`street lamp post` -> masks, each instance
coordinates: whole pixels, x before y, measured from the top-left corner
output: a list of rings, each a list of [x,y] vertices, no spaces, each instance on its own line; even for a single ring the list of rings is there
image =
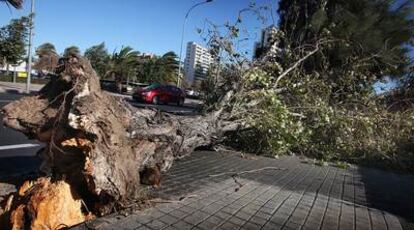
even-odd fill
[[[30,93],[31,76],[32,66],[32,47],[33,31],[34,23],[33,19],[34,15],[34,8],[35,0],[31,0],[31,12],[29,20],[29,36],[28,53],[27,72],[27,76],[26,93]]]
[[[180,50],[179,63],[179,67],[177,81],[177,86],[180,87],[181,68],[182,53],[183,49],[184,35],[186,23],[189,15],[192,10],[198,6],[208,3],[212,2],[214,0],[205,0],[205,1],[198,3],[192,6],[187,12],[185,16],[182,28],[181,45]]]

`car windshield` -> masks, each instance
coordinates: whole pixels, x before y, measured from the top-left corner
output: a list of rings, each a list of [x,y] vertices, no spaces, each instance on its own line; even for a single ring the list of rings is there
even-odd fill
[[[146,90],[151,90],[161,87],[161,84],[155,83],[153,84],[151,84],[151,85],[144,88]]]

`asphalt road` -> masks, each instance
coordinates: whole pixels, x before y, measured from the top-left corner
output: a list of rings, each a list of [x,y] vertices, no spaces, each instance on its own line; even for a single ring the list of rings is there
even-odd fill
[[[41,143],[34,140],[29,140],[26,136],[21,133],[8,128],[3,125],[3,115],[0,114],[0,123],[1,121],[0,130],[0,179],[8,179],[14,175],[24,173],[28,173],[34,171],[38,167],[40,163],[40,159],[36,156],[36,152],[42,148]],[[14,100],[18,99],[23,96],[19,94],[4,93],[0,93],[0,107],[2,107]]]
[[[3,116],[4,115],[0,114],[1,123],[0,130],[0,158],[9,155],[7,150],[9,150],[13,148],[14,145],[24,145],[22,144],[31,145],[38,145],[39,143],[33,140],[29,140],[26,136],[19,132],[13,130],[4,126],[3,123]],[[10,102],[18,99],[23,96],[17,94],[0,94],[0,107],[4,106]],[[28,155],[24,153],[27,151],[22,151],[22,155]],[[8,147],[6,146],[12,146],[12,147]]]
[[[38,167],[40,163],[40,159],[36,156],[36,152],[42,148],[42,144],[34,140],[29,140],[26,136],[19,132],[13,130],[4,126],[2,121],[4,116],[0,114],[0,123],[1,121],[0,130],[0,178],[7,178],[13,175],[17,175],[23,173],[29,173],[35,171]],[[152,105],[133,102],[128,96],[123,96],[125,100],[129,102],[134,106],[138,108],[144,108],[144,107],[157,109],[171,113],[185,115],[192,115],[197,114],[197,108],[198,104],[195,102],[190,100],[181,107],[170,105]],[[17,93],[0,93],[0,108],[13,101],[22,97],[24,95]]]

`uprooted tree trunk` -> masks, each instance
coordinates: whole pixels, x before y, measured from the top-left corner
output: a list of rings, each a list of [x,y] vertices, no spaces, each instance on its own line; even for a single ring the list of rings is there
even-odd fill
[[[175,159],[190,154],[196,147],[209,144],[224,132],[238,127],[232,123],[227,123],[220,118],[222,112],[215,112],[204,116],[182,117],[162,113],[148,109],[137,109],[120,99],[102,91],[97,76],[87,60],[81,57],[73,57],[66,59],[57,69],[57,74],[37,95],[25,97],[9,104],[3,108],[4,124],[46,144],[42,152],[43,162],[41,167],[44,177],[26,184],[29,188],[22,189],[19,193],[10,198],[2,217],[14,228],[45,226],[52,229],[74,225],[87,219],[90,214],[99,215],[109,214],[117,205],[121,207],[135,199],[139,199],[142,183],[155,185],[159,183],[158,172],[168,170]],[[69,203],[70,208],[63,208],[65,203]],[[57,209],[60,214],[55,215]]]

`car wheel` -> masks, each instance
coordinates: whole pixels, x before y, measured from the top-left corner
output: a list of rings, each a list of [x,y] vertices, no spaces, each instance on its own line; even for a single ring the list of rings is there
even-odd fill
[[[158,105],[160,101],[159,100],[159,96],[155,96],[152,98],[152,102],[154,105]]]
[[[184,98],[180,98],[178,102],[177,103],[178,106],[183,106],[184,104],[185,99]]]

